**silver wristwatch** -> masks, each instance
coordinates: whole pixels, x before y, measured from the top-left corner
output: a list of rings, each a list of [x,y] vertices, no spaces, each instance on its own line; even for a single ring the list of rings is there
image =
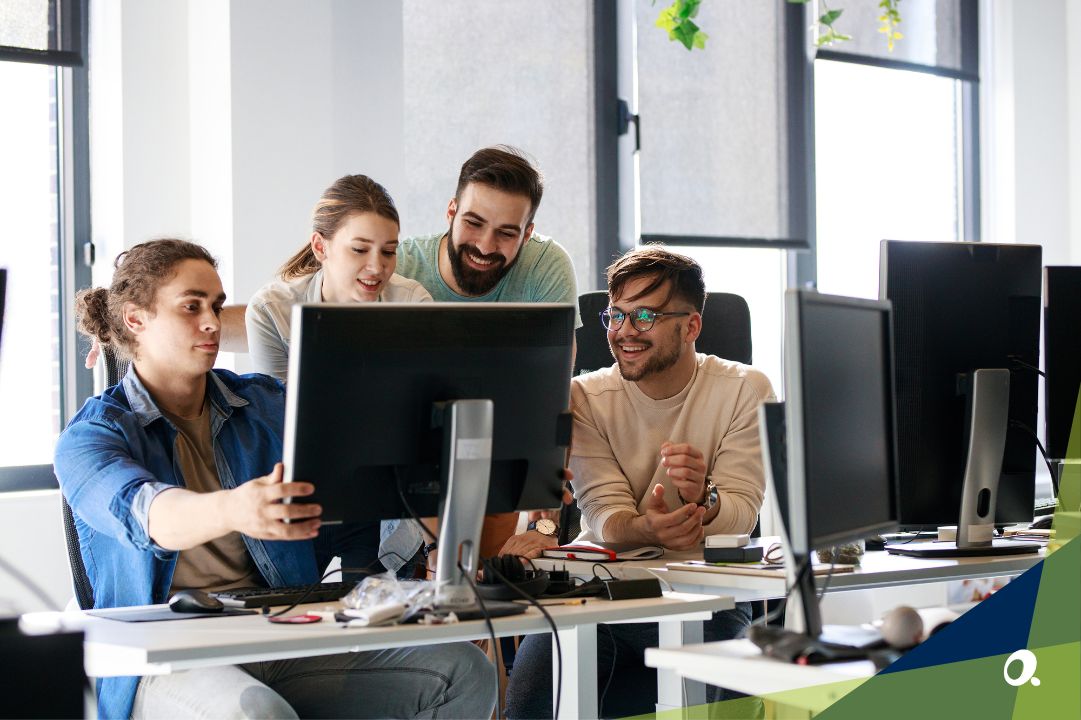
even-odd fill
[[[711,481],[707,481],[705,489],[705,497],[703,501],[693,503],[705,508],[708,510],[718,503],[719,499],[719,491],[715,484]],[[692,502],[684,501],[684,504],[692,504]],[[680,497],[681,501],[683,499],[681,495]]]

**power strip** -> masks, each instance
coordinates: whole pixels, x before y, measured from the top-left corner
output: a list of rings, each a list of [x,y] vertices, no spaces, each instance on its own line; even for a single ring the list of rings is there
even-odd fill
[[[663,596],[659,579],[651,578],[621,579],[604,580],[605,593],[604,597],[611,600],[618,600],[656,598]]]

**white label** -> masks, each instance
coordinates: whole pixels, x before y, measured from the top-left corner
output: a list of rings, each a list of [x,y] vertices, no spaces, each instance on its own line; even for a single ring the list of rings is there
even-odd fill
[[[473,460],[490,459],[492,454],[492,442],[491,438],[481,439],[462,438],[457,440],[456,453],[456,458],[460,460]]]

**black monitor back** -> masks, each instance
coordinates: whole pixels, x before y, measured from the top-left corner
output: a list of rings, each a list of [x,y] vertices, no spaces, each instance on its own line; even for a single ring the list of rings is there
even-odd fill
[[[1070,436],[1078,411],[1081,386],[1081,266],[1050,266],[1045,268],[1044,343],[1046,447],[1049,458],[1066,459]]]
[[[788,291],[786,309],[786,425],[789,438],[787,460],[789,469],[786,518],[791,544],[800,554],[895,530],[898,522],[897,466],[895,452],[893,370],[889,303],[826,295],[810,291]]]
[[[437,403],[461,399],[491,399],[494,403],[493,456],[487,512],[560,507],[562,496],[562,472],[569,435],[569,390],[575,309],[570,304],[474,304],[456,303],[307,305],[294,307],[288,389],[285,444],[286,479],[313,481],[325,522],[409,517],[411,510],[421,516],[437,515],[443,430],[432,416]],[[404,491],[410,509],[399,500],[398,486]]]
[[[4,268],[0,268],[0,341],[2,341],[2,335],[5,309],[6,291],[6,282],[7,270]]]
[[[1009,427],[998,488],[995,522],[999,524],[1032,520],[1035,482],[1035,444],[1032,436],[1037,424],[1037,374],[1031,369],[1039,366],[1041,247],[974,243],[882,241],[880,294],[893,302],[896,375],[901,524],[909,528],[958,523],[967,447],[966,398],[958,390],[958,376],[983,368],[1010,369]]]

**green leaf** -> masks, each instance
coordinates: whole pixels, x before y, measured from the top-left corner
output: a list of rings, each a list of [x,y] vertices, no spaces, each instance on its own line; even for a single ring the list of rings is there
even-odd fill
[[[842,15],[843,11],[839,9],[837,10],[831,10],[824,14],[819,19],[820,23],[826,25],[830,25]]]
[[[705,33],[700,31],[696,33],[694,40],[694,47],[705,50],[705,43],[709,36]]]

